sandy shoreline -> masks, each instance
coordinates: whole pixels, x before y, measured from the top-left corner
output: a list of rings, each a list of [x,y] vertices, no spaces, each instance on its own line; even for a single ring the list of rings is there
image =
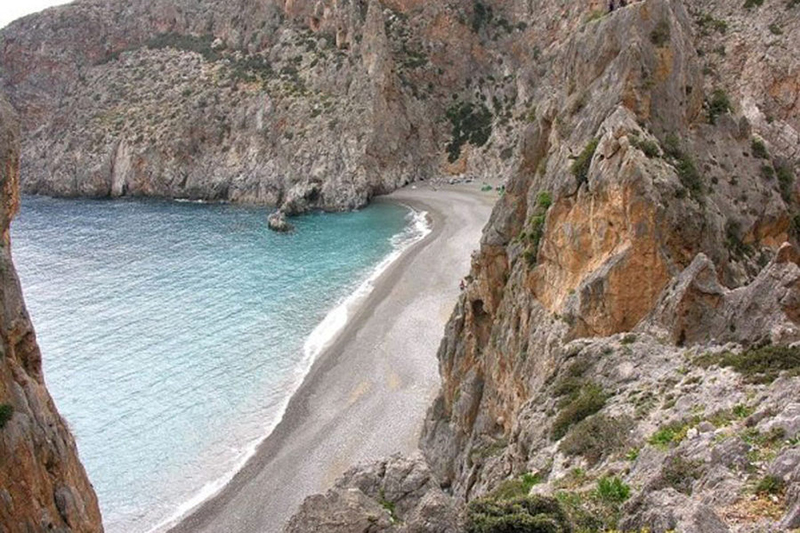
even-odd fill
[[[277,533],[307,495],[325,491],[341,473],[354,464],[377,459],[399,452],[408,453],[416,449],[422,420],[440,382],[435,355],[446,322],[458,296],[458,280],[468,273],[470,254],[478,245],[480,232],[498,195],[493,192],[480,193],[478,184],[460,186],[444,186],[435,191],[426,185],[403,189],[377,201],[401,202],[428,213],[434,223],[430,235],[410,248],[381,275],[370,295],[349,319],[346,327],[333,343],[324,350],[289,403],[281,423],[259,447],[255,455],[219,494],[202,504],[173,529],[173,533],[223,532],[230,533]]]

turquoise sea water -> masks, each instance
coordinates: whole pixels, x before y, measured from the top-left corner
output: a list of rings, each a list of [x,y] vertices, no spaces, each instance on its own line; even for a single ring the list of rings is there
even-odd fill
[[[83,462],[98,493],[107,532],[143,533],[165,523],[220,488],[279,420],[288,399],[326,339],[346,321],[347,305],[370,288],[368,279],[425,231],[420,216],[399,205],[378,204],[355,213],[307,215],[296,220],[297,233],[282,236],[266,230],[266,210],[236,206],[150,201],[63,200],[26,196],[12,228],[13,254],[43,354],[46,382],[59,408],[75,434]]]

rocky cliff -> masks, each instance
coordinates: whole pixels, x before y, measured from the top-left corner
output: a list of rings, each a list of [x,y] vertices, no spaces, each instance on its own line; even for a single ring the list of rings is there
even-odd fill
[[[348,531],[680,531],[684,532],[785,531],[800,527],[800,314],[797,195],[800,118],[796,51],[800,42],[799,2],[644,0],[609,12],[604,2],[534,2],[519,43],[513,86],[528,108],[504,195],[497,204],[473,260],[470,280],[447,327],[439,352],[442,389],[427,418],[421,444],[428,467],[451,502],[441,516],[459,512],[459,525],[421,526],[417,517],[429,493],[406,491],[416,498],[400,512],[385,495],[356,482],[352,472],[323,499],[308,499],[294,521],[336,508],[340,525],[364,514],[365,507],[333,505],[333,497],[364,498],[382,505],[391,522]],[[486,2],[495,13],[510,7]]]
[[[499,54],[487,48],[500,42],[515,46],[524,29],[465,2],[284,0],[224,2],[220,0],[118,1],[80,0],[16,21],[0,32],[2,85],[21,114],[23,129],[23,188],[26,192],[65,196],[149,195],[281,205],[288,214],[314,208],[345,209],[363,205],[371,196],[392,190],[414,180],[453,174],[485,175],[510,167],[516,129],[524,113],[517,103],[513,62],[497,65]],[[493,156],[480,159],[474,149]]]
[[[0,361],[0,531],[9,533],[27,531],[99,532],[103,530],[96,496],[79,461],[75,443],[64,421],[60,416],[45,386],[39,350],[32,325],[25,308],[19,283],[11,258],[9,225],[18,208],[19,164],[19,130],[16,117],[7,101],[0,95],[0,311],[0,335],[2,350]]]

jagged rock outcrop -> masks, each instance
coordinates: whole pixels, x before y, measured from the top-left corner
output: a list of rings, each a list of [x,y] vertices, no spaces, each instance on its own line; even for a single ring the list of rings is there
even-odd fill
[[[396,456],[384,461],[352,469],[345,473],[326,494],[309,497],[284,530],[288,533],[304,533],[310,531],[321,533],[397,532],[420,533],[458,533],[459,529],[459,516],[457,508],[441,489],[420,454],[407,458]]]
[[[556,497],[578,531],[649,528],[653,531],[779,531],[798,521],[796,451],[798,423],[796,392],[800,386],[797,237],[798,105],[796,79],[800,8],[796,2],[643,0],[607,13],[605,2],[532,2],[537,14],[512,58],[518,68],[514,89],[528,108],[505,192],[495,208],[473,262],[469,282],[449,322],[439,352],[442,389],[427,417],[421,445],[433,473],[457,504],[466,505],[467,520],[487,502],[505,502],[531,494]],[[510,11],[520,16],[525,9],[515,4]],[[507,520],[534,520],[517,514]]]
[[[667,287],[660,301],[656,304],[651,321],[666,329],[668,338],[677,345],[704,343],[744,342],[750,344],[766,339],[775,343],[792,343],[800,340],[800,318],[797,314],[800,309],[800,257],[792,245],[785,243],[778,251],[775,257],[750,284],[733,290],[728,289],[719,282],[714,264],[702,253]],[[656,335],[662,332],[656,329]]]
[[[64,421],[60,416],[45,386],[39,350],[32,325],[25,308],[19,283],[11,258],[9,226],[19,206],[19,133],[17,119],[7,101],[0,95],[0,305],[0,338],[2,342],[2,354],[0,358],[0,531],[11,533],[25,531],[99,532],[103,530],[97,500],[93,489],[79,460],[75,443]]]
[[[660,523],[656,530],[748,530],[758,513],[746,486],[766,474],[764,463],[747,462],[750,474],[727,465],[709,470],[699,457],[714,447],[708,440],[667,453],[648,452],[661,446],[659,427],[671,422],[694,436],[705,418],[736,407],[719,401],[738,397],[742,414],[756,408],[760,420],[773,417],[797,383],[797,348],[785,346],[798,340],[797,251],[787,240],[797,242],[794,228],[796,149],[748,119],[754,110],[780,105],[748,79],[734,85],[748,97],[735,98],[723,90],[730,78],[708,71],[705,27],[722,24],[714,17],[735,9],[761,22],[750,25],[737,16],[737,42],[761,33],[765,13],[728,2],[693,2],[691,12],[678,0],[647,0],[592,18],[578,31],[563,35],[547,50],[549,69],[542,68],[531,96],[538,112],[522,141],[518,166],[486,229],[480,251],[473,259],[472,279],[449,324],[439,354],[444,387],[428,417],[421,445],[435,473],[460,501],[469,501],[497,490],[501,483],[527,473],[544,482],[540,490],[581,494],[591,508],[594,482],[603,475],[618,476],[633,489],[636,503],[619,510],[629,528]],[[738,459],[763,448],[791,446],[795,433],[784,433],[746,444]],[[781,131],[796,131],[797,111],[791,98],[781,106]],[[762,522],[774,527],[790,512],[780,495]],[[721,368],[753,373],[758,365],[775,365],[777,373],[737,378]],[[770,76],[778,79],[791,57],[776,52]],[[647,473],[665,472],[660,479],[637,478],[636,466],[645,459]],[[703,429],[743,439],[744,423],[729,433],[718,425]],[[699,385],[694,389],[670,372],[688,372]],[[641,448],[643,457],[627,465],[623,454]],[[787,3],[779,7],[794,21],[799,14]],[[574,468],[590,474],[582,480],[569,477]],[[789,43],[799,35],[784,23]],[[759,394],[755,404],[740,393]],[[663,491],[676,488],[689,498]],[[687,353],[682,346],[703,345]],[[575,516],[587,510],[576,504]]]
[[[286,233],[292,231],[293,227],[286,219],[286,216],[284,212],[280,210],[268,215],[268,227],[272,230],[281,233]]]

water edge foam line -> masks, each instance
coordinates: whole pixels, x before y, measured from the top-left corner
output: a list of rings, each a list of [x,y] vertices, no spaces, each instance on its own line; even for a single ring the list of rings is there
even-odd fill
[[[266,425],[264,435],[249,443],[241,450],[230,471],[216,479],[208,482],[192,496],[177,506],[175,512],[146,531],[146,533],[161,533],[175,526],[203,503],[221,492],[256,453],[260,445],[268,438],[283,419],[289,404],[319,356],[346,327],[351,310],[361,304],[372,291],[376,282],[384,272],[412,246],[425,238],[432,230],[427,211],[421,211],[403,203],[399,204],[409,209],[409,223],[404,230],[391,238],[393,249],[371,272],[369,276],[352,292],[330,310],[323,319],[311,332],[304,343],[303,348],[304,355],[299,364],[286,396],[273,421]]]

